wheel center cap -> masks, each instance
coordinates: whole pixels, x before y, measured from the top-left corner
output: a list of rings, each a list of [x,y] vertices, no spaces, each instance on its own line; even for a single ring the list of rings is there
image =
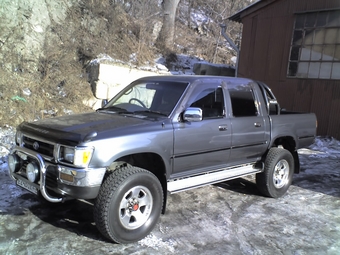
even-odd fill
[[[139,209],[139,205],[138,204],[134,204],[132,208],[134,210],[132,211],[137,211]]]

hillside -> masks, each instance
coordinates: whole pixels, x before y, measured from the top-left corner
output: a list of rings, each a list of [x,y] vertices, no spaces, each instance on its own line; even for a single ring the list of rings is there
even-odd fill
[[[67,0],[61,1],[13,0],[3,0],[0,7],[0,16],[2,21],[0,25],[0,54],[2,61],[0,68],[0,126],[8,125],[14,127],[25,120],[30,121],[37,119],[93,110],[83,103],[93,97],[87,78],[86,67],[90,61],[103,54],[107,55],[121,63],[138,68],[145,66],[154,66],[156,60],[162,57],[166,66],[177,70],[182,67],[177,64],[177,54],[183,54],[200,58],[213,63],[226,64],[233,64],[231,59],[235,54],[228,46],[223,37],[221,37],[219,24],[227,22],[226,18],[239,9],[249,4],[249,0],[209,1],[198,1],[182,0],[177,10],[175,43],[173,49],[167,51],[157,44],[157,34],[162,23],[162,9],[158,0],[132,1],[95,1]],[[239,24],[229,24],[227,31],[236,43],[240,41],[241,28]]]

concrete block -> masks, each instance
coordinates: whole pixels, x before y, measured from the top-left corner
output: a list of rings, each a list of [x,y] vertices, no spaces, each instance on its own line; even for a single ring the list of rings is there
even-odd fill
[[[208,75],[225,76],[229,76],[234,77],[235,75],[235,68],[231,66],[227,65],[220,64],[202,63],[195,63],[193,67],[193,70],[196,75]]]
[[[89,76],[89,80],[88,80],[91,85],[92,91],[95,97],[99,99],[110,99],[115,95],[122,89],[133,81],[139,78],[149,76],[160,75],[159,73],[147,71],[144,71],[123,66],[118,66],[113,64],[103,63],[96,63],[90,65],[87,69]]]

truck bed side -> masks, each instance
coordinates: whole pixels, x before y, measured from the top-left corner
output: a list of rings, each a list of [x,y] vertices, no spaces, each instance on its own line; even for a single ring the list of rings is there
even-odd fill
[[[282,137],[291,137],[295,139],[296,145],[296,149],[308,146],[313,143],[316,133],[316,118],[315,114],[311,113],[305,113],[291,112],[281,111],[281,115],[269,115],[271,126],[271,145],[275,142],[277,138]]]

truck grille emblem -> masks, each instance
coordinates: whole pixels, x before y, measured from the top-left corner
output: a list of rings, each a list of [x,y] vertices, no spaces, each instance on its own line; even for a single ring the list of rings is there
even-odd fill
[[[33,148],[36,150],[40,149],[39,148],[39,143],[38,142],[34,142],[33,144]]]

